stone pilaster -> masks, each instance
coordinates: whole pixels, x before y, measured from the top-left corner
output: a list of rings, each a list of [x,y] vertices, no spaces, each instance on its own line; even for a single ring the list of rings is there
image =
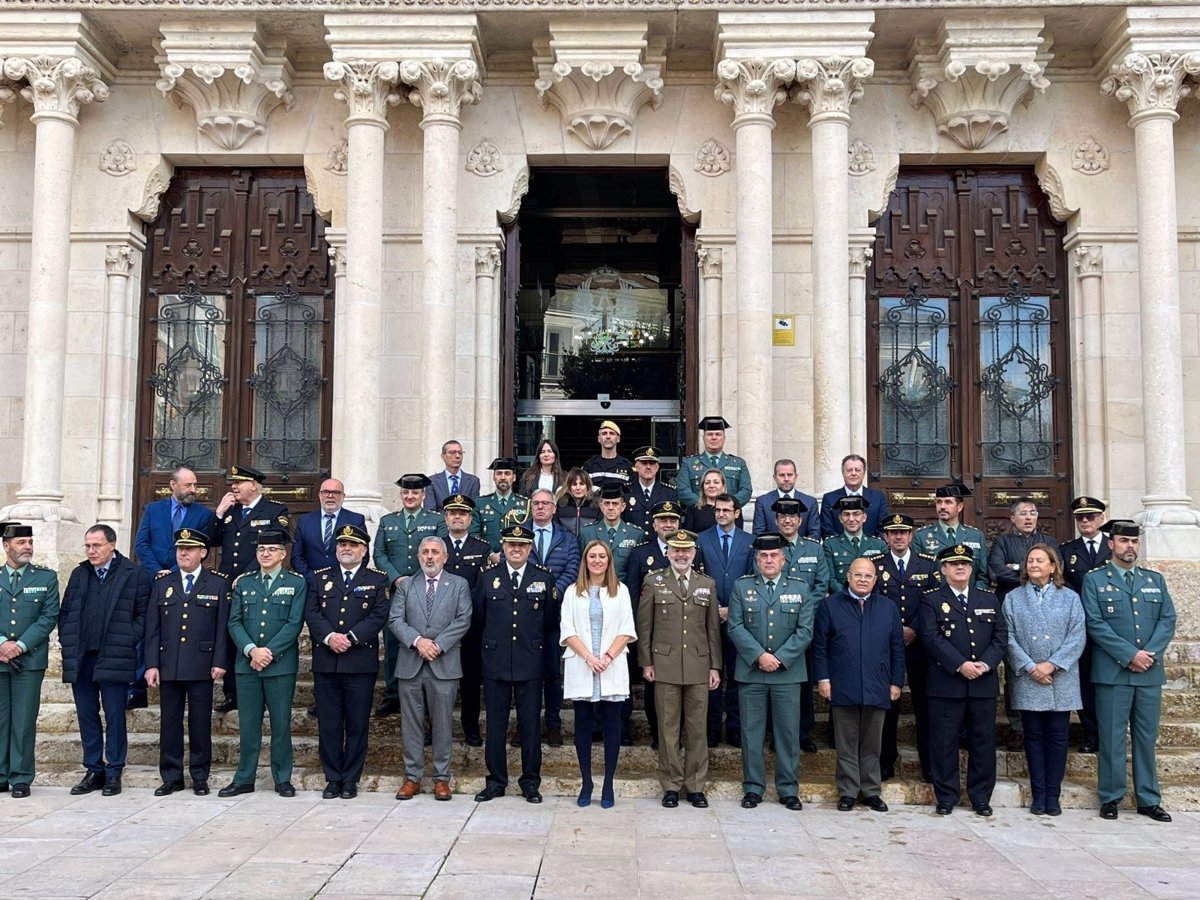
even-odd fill
[[[332,437],[331,476],[344,480],[342,464],[350,450],[345,444],[346,410],[354,404],[348,403],[346,379],[362,361],[348,357],[346,347],[350,339],[342,325],[348,312],[345,308],[348,302],[347,276],[346,239],[344,231],[326,228],[325,237],[334,278],[335,316],[334,341],[334,361],[332,387],[333,396],[331,430]]]
[[[124,515],[123,466],[127,416],[125,410],[131,354],[127,342],[127,322],[131,272],[138,257],[134,248],[127,243],[106,246],[105,262],[106,278],[106,310],[104,320],[104,359],[102,381],[101,441],[97,520],[119,530]]]
[[[722,376],[721,329],[723,263],[721,247],[702,244],[697,251],[701,277],[699,333],[701,371],[699,404],[701,410],[718,408],[721,392]]]
[[[868,431],[866,363],[866,270],[873,256],[873,243],[857,242],[849,247],[849,308],[848,312],[849,338],[848,342],[850,363],[849,378],[850,414],[850,446],[862,453],[868,445]],[[860,241],[872,241],[872,237],[863,237]]]
[[[496,411],[499,407],[499,298],[497,282],[501,261],[501,249],[497,246],[481,246],[474,249],[475,317],[475,343],[477,355],[475,371],[475,434],[471,452],[475,455],[471,471],[482,472],[494,457],[500,454],[500,438]]]
[[[1077,332],[1079,336],[1076,346],[1079,368],[1076,395],[1080,398],[1079,411],[1082,428],[1083,468],[1079,482],[1079,493],[1100,497],[1107,494],[1106,442],[1104,425],[1105,385],[1103,338],[1102,278],[1103,274],[1103,247],[1099,245],[1081,245],[1072,248],[1072,261],[1079,285]]]

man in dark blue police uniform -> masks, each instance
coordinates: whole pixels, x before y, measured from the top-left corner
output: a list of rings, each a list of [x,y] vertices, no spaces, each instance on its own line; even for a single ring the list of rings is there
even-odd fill
[[[626,497],[626,507],[623,514],[624,519],[647,534],[651,533],[651,515],[653,507],[659,503],[669,500],[673,501],[677,499],[676,490],[658,480],[660,469],[660,451],[652,446],[644,446],[635,451],[634,460],[635,478],[630,484]]]
[[[1106,505],[1096,498],[1083,496],[1072,499],[1071,510],[1079,537],[1060,545],[1064,581],[1082,597],[1084,578],[1088,572],[1105,564],[1111,557],[1107,536],[1102,530]],[[1091,680],[1092,646],[1089,638],[1079,662],[1079,673],[1082,707],[1078,714],[1084,735],[1079,752],[1094,753],[1098,750],[1098,729],[1095,705],[1095,690]]]
[[[484,569],[489,567],[489,547],[487,542],[469,533],[476,504],[472,498],[461,493],[447,498],[441,508],[448,532],[444,539],[448,554],[444,570],[465,579],[473,593]],[[480,728],[482,677],[482,626],[472,618],[469,630],[463,640],[461,656],[462,677],[460,681],[460,712],[465,741],[469,746],[479,747],[483,745]]]

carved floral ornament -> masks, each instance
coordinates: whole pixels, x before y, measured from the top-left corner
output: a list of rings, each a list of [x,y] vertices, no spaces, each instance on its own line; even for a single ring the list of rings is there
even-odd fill
[[[191,106],[195,113],[199,132],[226,150],[240,149],[251,138],[265,133],[267,117],[280,105],[289,110],[294,102],[289,71],[280,63],[262,70],[256,65],[241,64],[229,69],[220,63],[203,63],[187,66],[163,59],[160,69],[161,76],[155,86],[178,104]]]
[[[3,77],[14,82],[26,81],[27,85],[19,89],[21,96],[34,105],[34,114],[55,113],[76,118],[82,105],[108,100],[109,87],[101,81],[97,72],[79,59],[71,57],[62,59],[45,56],[30,59],[12,57],[3,62]]]
[[[789,58],[766,59],[755,58],[746,60],[724,59],[717,64],[717,74],[719,81],[714,93],[717,100],[734,108],[736,119],[745,116],[770,116],[775,106],[787,100],[787,87],[796,76],[796,62]]]
[[[106,245],[105,265],[107,274],[114,276],[127,276],[131,273],[135,257],[135,253],[132,247],[127,244]]]
[[[876,169],[874,150],[866,143],[860,139],[855,139],[850,145],[848,151],[848,170],[850,175],[857,176],[863,176]]]
[[[489,177],[497,174],[504,169],[504,158],[502,153],[495,143],[489,140],[480,140],[468,153],[466,163],[466,170],[480,177]]]
[[[359,59],[351,61],[332,61],[324,64],[323,71],[326,80],[340,83],[334,94],[336,99],[346,103],[349,108],[348,122],[355,119],[386,123],[387,107],[397,105],[403,97],[394,89],[399,77],[399,64],[393,61],[375,62]]]
[[[1192,94],[1196,86],[1194,80],[1200,76],[1200,52],[1181,53],[1166,52],[1149,54],[1131,53],[1112,65],[1110,75],[1103,80],[1101,87],[1102,93],[1126,103],[1132,117],[1167,114],[1173,116],[1179,100]]]
[[[1009,129],[1010,119],[1018,105],[1027,105],[1035,93],[1044,93],[1051,83],[1044,77],[1044,63],[1028,59],[1015,66],[1003,58],[982,59],[970,66],[960,60],[952,60],[938,72],[934,66],[922,65],[917,67],[909,103],[915,108],[928,107],[934,116],[938,132],[950,138],[967,150],[979,150]]]
[[[100,156],[99,167],[102,172],[114,177],[121,177],[129,174],[137,169],[135,150],[126,141],[114,140],[103,150]]]
[[[729,171],[732,165],[732,159],[730,151],[721,143],[714,138],[710,138],[698,149],[693,169],[701,174],[710,177],[717,177]]]
[[[457,124],[462,106],[478,102],[482,93],[479,70],[474,60],[466,59],[451,61],[441,59],[423,60],[407,60],[400,64],[399,74],[402,81],[413,88],[408,93],[409,102],[424,109],[424,122],[440,119]]]
[[[327,154],[325,169],[338,176],[345,176],[348,171],[348,141],[345,137],[331,146]]]
[[[874,74],[874,61],[866,57],[847,58],[843,57],[831,57],[820,59],[802,59],[797,61],[795,73],[796,83],[792,99],[809,109],[811,119],[827,116],[848,117],[850,106],[863,96],[862,82]]]
[[[606,149],[622,136],[632,132],[640,109],[648,102],[654,110],[661,106],[663,85],[660,66],[629,61],[619,69],[608,61],[590,61],[576,67],[561,59],[551,65],[539,65],[539,76],[534,83],[542,108],[553,105],[559,112],[565,131],[581,142],[589,149],[597,151]]]
[[[1074,147],[1072,153],[1072,169],[1086,175],[1095,175],[1106,171],[1110,166],[1109,154],[1107,149],[1093,137],[1089,136]]]
[[[11,103],[15,102],[17,94],[12,86],[4,82],[0,82],[0,128],[3,128],[3,113],[6,106]],[[0,75],[3,75],[3,68],[0,64]]]

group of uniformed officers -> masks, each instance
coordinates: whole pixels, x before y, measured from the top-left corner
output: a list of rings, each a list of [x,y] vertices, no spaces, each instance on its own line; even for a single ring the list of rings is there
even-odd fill
[[[959,748],[968,749],[967,794],[975,813],[991,815],[1000,667],[1012,649],[995,584],[1023,583],[1026,551],[1051,546],[1085,610],[1089,647],[1077,661],[1049,665],[1054,678],[1083,667],[1084,751],[1098,752],[1102,815],[1112,819],[1125,792],[1126,727],[1131,721],[1137,812],[1169,822],[1161,807],[1154,755],[1166,645],[1173,635],[1174,611],[1163,577],[1136,564],[1138,527],[1126,519],[1102,524],[1103,502],[1083,496],[1072,503],[1081,536],[1060,546],[1027,526],[1029,499],[1013,504],[1013,532],[987,550],[983,533],[960,520],[970,490],[956,482],[936,489],[936,522],[917,530],[910,516],[888,513],[884,494],[865,486],[865,462],[854,454],[842,462],[845,486],[817,500],[796,490],[794,462],[775,464],[776,489],[758,497],[753,535],[734,524],[752,491],[745,461],[724,451],[725,419],[702,419],[704,452],[682,460],[675,489],[659,482],[657,448],[642,447],[631,461],[617,455],[618,424],[604,421],[595,469],[596,519],[573,532],[555,520],[553,490],[516,494],[518,464],[507,457],[492,461],[493,492],[478,497],[478,479],[461,470],[461,444],[443,445],[444,472],[399,478],[401,509],[382,518],[372,548],[364,517],[343,508],[341,482],[322,482],[319,508],[292,524],[286,508],[263,495],[264,473],[236,465],[214,515],[197,503],[195,474],[183,467],[172,476],[170,496],[148,506],[137,535],[138,567],[116,551],[113,531],[100,524],[87,531],[86,555],[60,600],[56,574],[34,564],[31,526],[4,522],[0,601],[9,607],[8,637],[0,645],[0,790],[27,797],[34,774],[35,729],[50,632],[59,627],[65,677],[75,691],[86,775],[71,792],[118,794],[126,749],[124,712],[147,686],[157,688],[161,707],[160,796],[184,789],[184,712],[192,790],[208,794],[214,683],[225,678],[222,712],[239,711],[240,761],[221,797],[254,791],[265,713],[271,718],[270,773],[277,794],[293,797],[291,719],[304,625],[309,631],[325,798],[353,799],[363,770],[382,647],[386,688],[375,715],[403,714],[405,778],[398,800],[420,793],[425,745],[433,744],[435,798],[449,801],[450,711],[461,690],[461,725],[468,745],[485,746],[486,782],[477,802],[505,794],[510,714],[515,705],[522,769],[517,783],[527,802],[539,802],[543,714],[547,744],[561,745],[560,603],[568,587],[586,580],[580,549],[602,541],[635,609],[636,635],[621,664],[643,683],[665,806],[704,806],[709,749],[724,741],[742,749],[745,808],[757,807],[766,793],[766,746],[774,744],[777,801],[798,811],[800,752],[814,752],[812,686],[832,702],[841,810],[860,802],[884,812],[879,783],[896,774],[900,690],[906,683],[911,693],[918,763],[943,815],[960,802]],[[697,534],[679,527],[691,508],[709,508],[714,524]],[[620,743],[634,740],[626,697]],[[219,569],[203,564],[219,548]],[[613,660],[590,658],[596,673]]]

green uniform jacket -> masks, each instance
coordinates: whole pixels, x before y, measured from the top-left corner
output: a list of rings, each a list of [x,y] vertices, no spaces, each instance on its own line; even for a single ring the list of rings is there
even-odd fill
[[[766,581],[761,575],[743,576],[736,581],[729,599],[727,633],[737,652],[734,679],[741,683],[787,684],[808,681],[804,654],[812,640],[815,613],[821,598],[808,597],[804,583],[780,574],[772,600],[768,601]],[[780,660],[782,667],[769,674],[758,667],[757,662],[763,652],[770,652]]]
[[[514,492],[502,499],[495,493],[480,497],[473,512],[470,533],[486,541],[492,553],[500,553],[500,533],[503,528],[524,522],[531,517],[529,498]]]
[[[783,574],[790,578],[800,581],[806,585],[807,589],[806,595],[819,603],[821,599],[831,593],[829,586],[832,579],[832,573],[828,559],[820,542],[799,535],[795,542],[789,545],[785,550],[786,561]]]
[[[256,570],[240,577],[234,582],[228,628],[237,650],[236,674],[269,677],[297,674],[299,658],[298,640],[303,624],[307,587],[305,578],[285,568],[276,576],[270,595],[266,593],[261,572]],[[248,650],[261,647],[267,647],[275,658],[262,672],[255,672],[250,665]]]
[[[1164,653],[1175,632],[1176,613],[1163,576],[1158,572],[1135,566],[1132,593],[1126,584],[1124,571],[1111,561],[1085,574],[1082,597],[1088,634],[1092,644],[1092,682],[1100,684],[1146,686],[1163,685],[1165,681]],[[1145,672],[1134,673],[1126,667],[1139,649],[1155,654],[1155,664]]]
[[[951,542],[938,522],[923,527],[915,532],[912,543],[912,552],[920,552],[928,554],[936,558],[938,552],[945,548],[962,544],[970,548],[973,555],[973,585],[982,590],[991,591],[990,577],[987,570],[987,551],[984,533],[980,529],[966,525],[959,525],[955,530],[955,539]]]
[[[611,549],[615,568],[619,581],[624,582],[627,575],[630,555],[634,547],[646,540],[646,534],[638,527],[622,520],[617,527],[615,537],[610,538],[608,526],[602,521],[585,526],[580,533],[580,551],[592,540],[601,540]]]
[[[18,663],[22,671],[45,670],[48,664],[48,638],[58,621],[60,602],[57,574],[52,570],[29,563],[19,578],[19,588],[13,593],[6,565],[0,564],[0,608],[6,612],[4,639],[15,641],[24,648]],[[6,663],[0,663],[0,671],[7,671],[9,667]]]
[[[678,500],[685,507],[695,506],[699,499],[700,484],[704,473],[710,469],[719,469],[726,479],[726,492],[735,497],[739,505],[744,507],[750,500],[752,492],[750,470],[744,458],[722,452],[714,457],[715,462],[710,463],[708,453],[685,457],[680,465],[676,485]]]
[[[856,552],[844,532],[825,539],[823,546],[830,571],[829,593],[831,594],[846,588],[848,570],[854,559],[888,551],[886,545],[882,540],[862,534],[859,548]]]
[[[371,555],[375,567],[387,573],[390,583],[394,583],[397,578],[414,574],[419,569],[418,550],[421,541],[429,536],[445,537],[448,533],[442,514],[421,508],[414,514],[412,531],[406,529],[406,513],[402,510],[382,516]]]

